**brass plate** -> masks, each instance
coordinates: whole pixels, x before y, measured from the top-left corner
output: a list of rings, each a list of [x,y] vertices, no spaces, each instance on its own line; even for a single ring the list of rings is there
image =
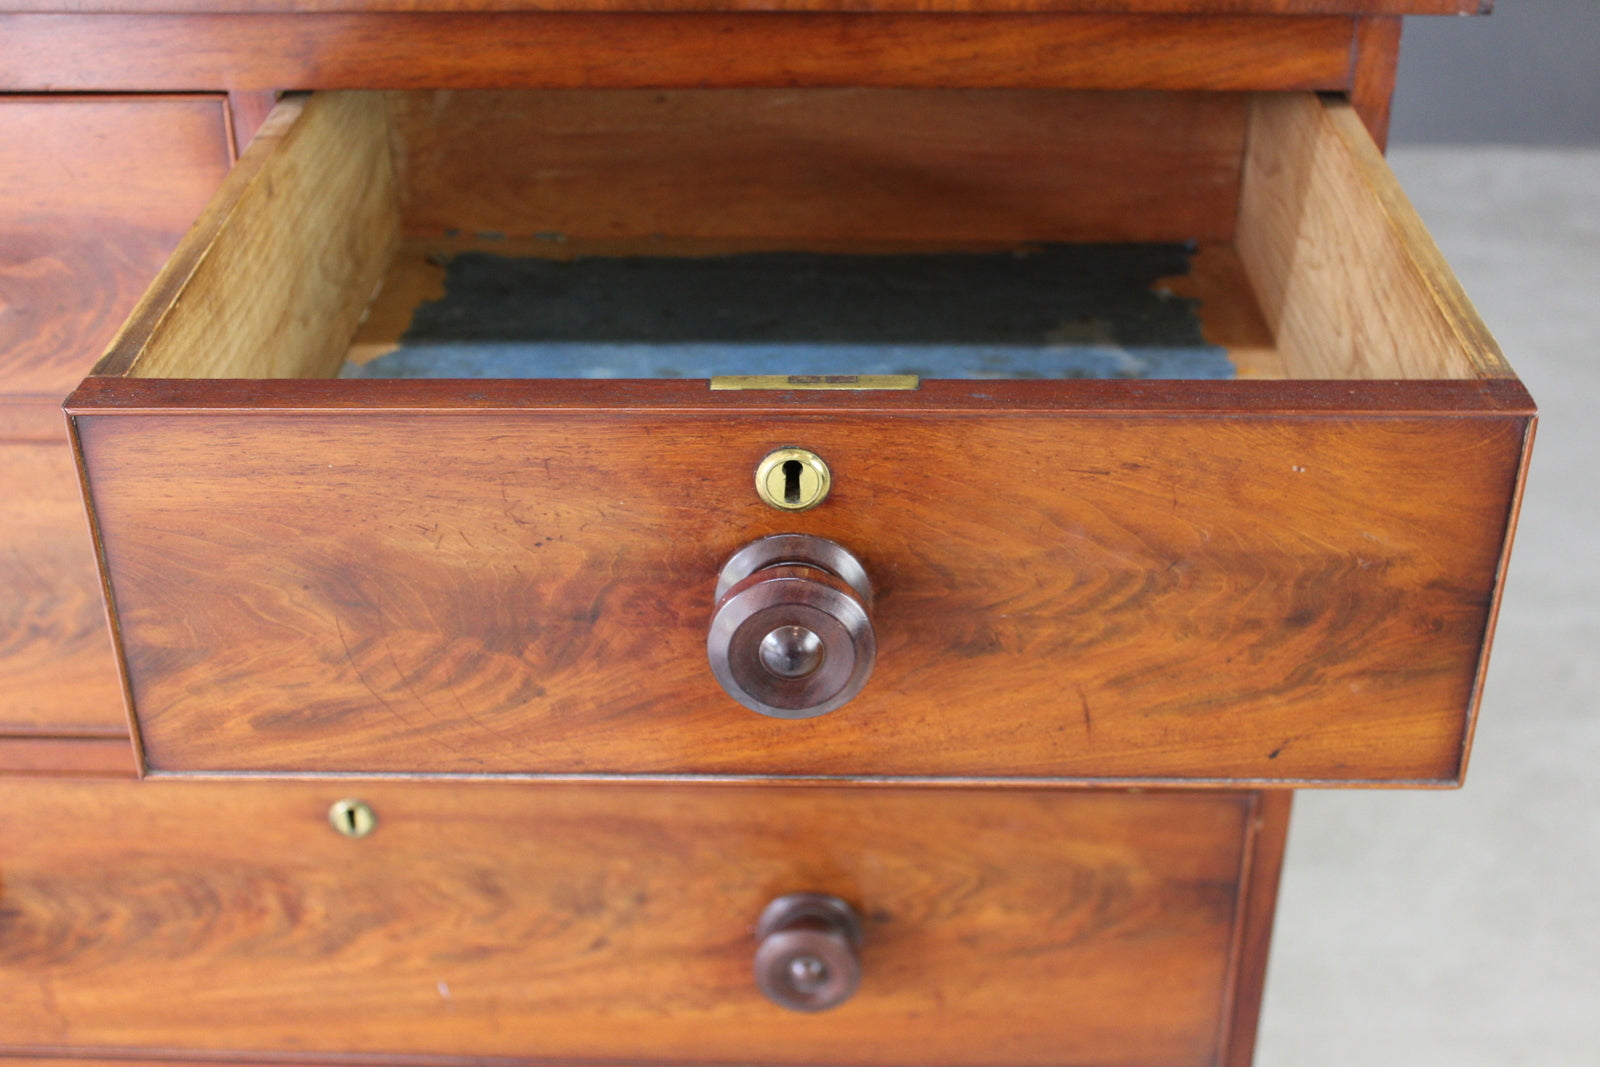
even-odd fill
[[[920,387],[920,378],[916,375],[738,375],[712,377],[709,388],[716,390],[915,390]]]

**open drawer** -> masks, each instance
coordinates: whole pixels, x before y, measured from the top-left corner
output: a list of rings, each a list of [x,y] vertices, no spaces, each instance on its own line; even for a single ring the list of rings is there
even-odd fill
[[[1534,412],[1348,105],[1307,95],[753,90],[749,91],[333,94],[282,103],[99,366],[68,401],[147,771],[234,771],[1452,784],[1462,773]],[[674,377],[338,378],[404,343],[460,263],[531,262],[533,274],[613,257],[593,299],[627,302],[631,264],[680,280],[733,254],[798,255],[800,275],[838,260],[960,258],[957,284],[913,291],[911,319],[937,320],[973,278],[980,304],[1003,303],[1005,268],[1108,244],[1180,250],[1173,276],[1137,282],[1146,302],[1196,313],[1199,344],[1222,353],[1233,380],[1059,376],[941,377],[931,356],[917,381],[818,376],[709,381],[691,365]],[[727,696],[706,660],[719,567],[744,545],[781,532],[817,535],[848,547],[870,577],[877,664],[857,697],[813,719],[760,716]],[[764,503],[752,478],[763,457],[786,445],[823,457],[832,485],[821,505],[797,512]],[[1123,317],[1074,311],[1041,344],[1124,349],[1149,309]],[[760,358],[839,341],[806,317]],[[634,330],[620,347],[649,354],[651,336]],[[537,301],[520,283],[501,287],[512,305]]]

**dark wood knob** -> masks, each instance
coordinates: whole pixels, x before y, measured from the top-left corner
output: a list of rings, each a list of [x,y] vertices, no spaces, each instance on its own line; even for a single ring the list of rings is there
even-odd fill
[[[852,907],[836,897],[810,893],[781,896],[766,907],[757,924],[758,947],[754,967],[757,984],[766,996],[781,1007],[800,1012],[819,1012],[841,1005],[853,995],[862,979],[860,961],[861,925]]]
[[[851,553],[834,542],[810,535],[784,534],[755,541],[734,555],[720,572],[707,646],[712,672],[726,691],[746,707],[769,716],[793,719],[814,717],[836,709],[859,693],[871,672],[875,656],[875,638],[869,614],[872,591],[863,567]]]

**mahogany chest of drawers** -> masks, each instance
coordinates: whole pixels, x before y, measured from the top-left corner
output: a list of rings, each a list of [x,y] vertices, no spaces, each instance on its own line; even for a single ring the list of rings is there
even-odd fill
[[[26,4],[12,0],[0,27],[0,213],[8,567],[0,725],[0,1056],[224,1061],[1201,1065],[1250,1062],[1291,789],[1311,785],[1450,786],[1461,780],[1533,423],[1533,407],[1383,165],[1380,149],[1401,14],[1455,11],[1454,2],[1118,0],[935,10],[667,6],[495,3]],[[1193,313],[1231,380],[907,375],[405,378],[365,376],[471,257],[651,263],[685,277],[720,257],[791,257],[812,275],[845,256],[1031,264],[1059,249],[1173,248],[1181,268],[1135,287]],[[1096,312],[1049,343],[1115,333]]]

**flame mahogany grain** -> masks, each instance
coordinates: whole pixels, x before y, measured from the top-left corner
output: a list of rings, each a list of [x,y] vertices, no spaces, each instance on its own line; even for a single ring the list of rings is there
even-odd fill
[[[230,158],[221,96],[46,98],[0,98],[0,341],[0,770],[33,773],[60,759],[58,769],[99,773],[111,748],[124,773],[132,766],[125,713],[74,463],[59,409],[60,400],[84,374],[224,175]],[[122,737],[85,744],[50,740],[50,735]]]
[[[402,1063],[426,1057],[569,1061],[889,1065],[1120,1063],[1134,1067],[1203,1067],[1218,1062],[1249,924],[1239,906],[1262,863],[1274,864],[1281,825],[1259,828],[1264,799],[1249,793],[1134,795],[1085,791],[575,786],[533,788],[511,783],[296,783],[145,781],[141,783],[1,783],[0,1052],[32,1046],[227,1058],[232,1051],[303,1058],[356,1053]],[[830,893],[849,901],[864,919],[863,985],[849,1004],[816,1018],[768,1004],[751,976],[755,919],[772,898],[794,891]],[[327,806],[346,795],[367,800],[379,819],[371,837],[351,841],[327,827]]]
[[[226,89],[231,92],[296,88],[611,88],[860,86],[1254,90],[1348,88],[1357,19],[1340,16],[1295,17],[998,13],[574,13],[330,13],[250,15],[0,14],[0,89],[97,91]]]
[[[660,407],[542,405],[539,383],[522,383],[523,408],[471,406],[467,383],[411,383],[410,396],[460,394],[467,406],[430,412],[360,408],[358,392],[323,410],[83,410],[76,416],[149,766],[164,771],[222,770],[1025,777],[1100,779],[1449,782],[1457,777],[1528,425],[1526,413],[1302,410],[1287,415],[1138,406],[1132,396],[1246,395],[1255,382],[1196,392],[1190,383],[1088,383],[1077,410],[1029,413],[989,398],[931,408],[935,391],[787,411],[758,399],[672,408],[696,383],[659,383]],[[728,554],[758,536],[791,530],[833,538],[860,555],[878,589],[879,665],[866,691],[844,709],[805,723],[778,723],[742,710],[717,689],[703,658],[714,574]],[[784,443],[815,449],[834,469],[834,491],[823,507],[793,516],[765,507],[747,483],[759,458]],[[1514,393],[1515,383],[1461,383],[1461,394]],[[162,381],[103,386],[158,397]],[[1127,385],[1121,403],[1088,403]],[[985,394],[993,383],[948,383]]]

